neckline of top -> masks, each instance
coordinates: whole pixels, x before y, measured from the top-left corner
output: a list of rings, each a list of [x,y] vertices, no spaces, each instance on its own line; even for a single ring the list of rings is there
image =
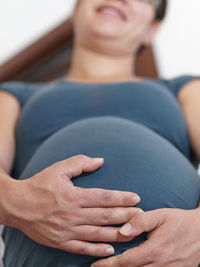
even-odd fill
[[[94,86],[99,85],[97,86],[102,85],[118,85],[118,84],[120,85],[130,83],[134,83],[132,84],[136,83],[139,84],[149,80],[154,80],[150,78],[146,78],[146,77],[138,81],[133,81],[135,80],[131,81],[131,80],[126,81],[112,82],[94,83],[78,82],[73,81],[69,81],[62,79],[58,80],[57,83],[58,84],[66,84],[83,85],[92,85]]]

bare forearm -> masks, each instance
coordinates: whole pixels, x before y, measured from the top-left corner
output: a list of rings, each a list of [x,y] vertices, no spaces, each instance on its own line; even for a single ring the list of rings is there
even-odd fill
[[[10,194],[12,181],[13,179],[6,173],[2,167],[0,167],[0,224],[6,224],[7,220],[6,203],[8,201]]]
[[[11,177],[5,169],[4,166],[3,168],[1,162],[0,164],[0,180],[2,177],[6,177],[11,178]],[[1,190],[1,189],[0,188],[0,190]]]
[[[9,226],[13,226],[14,221],[13,220],[12,215],[15,211],[15,207],[20,194],[20,189],[18,185],[19,182],[10,176],[2,165],[0,165],[0,224],[9,225]]]

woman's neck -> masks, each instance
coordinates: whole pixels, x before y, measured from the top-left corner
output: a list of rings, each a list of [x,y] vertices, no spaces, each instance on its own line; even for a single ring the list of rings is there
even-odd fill
[[[65,79],[69,81],[86,82],[101,82],[134,80],[138,80],[138,77],[134,76],[134,57],[129,55],[125,56],[111,56],[104,53],[100,53],[97,51],[93,51],[84,47],[75,45],[73,52],[71,65],[68,73]]]

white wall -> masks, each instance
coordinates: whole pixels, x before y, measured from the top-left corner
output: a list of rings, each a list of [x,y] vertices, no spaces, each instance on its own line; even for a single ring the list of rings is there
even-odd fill
[[[159,32],[155,40],[155,50],[157,57],[157,62],[162,76],[169,77],[183,73],[187,73],[200,75],[200,17],[199,13],[200,7],[200,0],[183,0],[179,1],[173,0],[169,0],[170,6],[169,4],[168,15]]]
[[[63,21],[68,17],[72,9],[74,4],[74,0],[18,0],[5,0],[7,1],[0,0],[0,8],[1,12],[0,19],[0,65],[4,62],[10,57],[31,43],[50,30],[55,27]]]
[[[200,75],[200,17],[199,13],[200,7],[200,0],[183,0],[179,1],[173,0],[169,0],[170,5],[169,6],[168,15],[164,22],[154,43],[154,47],[161,76],[166,77],[170,77],[184,73],[195,74]],[[0,1],[1,16],[0,17],[0,64],[1,64],[32,42],[47,32],[53,27],[65,20],[69,16],[74,4],[74,0],[9,0],[3,1]],[[1,254],[1,239],[0,241],[0,256]]]
[[[161,76],[170,77],[183,73],[200,74],[200,33],[200,15],[199,17],[200,4],[200,0],[183,0],[179,1],[169,0],[169,5],[168,14],[155,40],[154,47]],[[53,27],[65,20],[69,15],[73,7],[75,0],[10,0],[2,1],[0,3],[1,16],[0,17],[0,33],[1,38],[0,43],[0,65],[10,57],[41,36]]]

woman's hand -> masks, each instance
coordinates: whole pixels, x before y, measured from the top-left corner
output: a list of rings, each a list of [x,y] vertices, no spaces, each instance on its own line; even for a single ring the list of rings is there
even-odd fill
[[[200,209],[191,210],[171,209],[166,208],[164,209],[160,209],[147,212],[138,213],[130,220],[129,224],[120,229],[120,231],[124,236],[133,238],[144,232],[149,232],[147,241],[146,241],[139,246],[129,250],[120,255],[103,260],[98,261],[93,264],[92,267],[126,267],[124,266],[135,267],[197,267],[200,263]]]
[[[119,232],[117,227],[109,227],[104,225],[119,224],[128,222],[131,218],[139,209],[130,206],[136,205],[139,201],[135,193],[128,192],[112,191],[100,189],[85,189],[73,186],[71,179],[79,175],[83,172],[91,172],[102,166],[104,160],[90,158],[90,157],[79,155],[56,163],[33,176],[27,180],[19,181],[14,180],[14,186],[13,190],[9,190],[5,204],[6,208],[9,213],[7,225],[20,229],[32,239],[41,244],[74,253],[101,256],[112,255],[114,251],[112,246],[108,244],[96,243],[91,243],[86,241],[109,242],[124,241],[132,239],[129,237],[123,237]]]

